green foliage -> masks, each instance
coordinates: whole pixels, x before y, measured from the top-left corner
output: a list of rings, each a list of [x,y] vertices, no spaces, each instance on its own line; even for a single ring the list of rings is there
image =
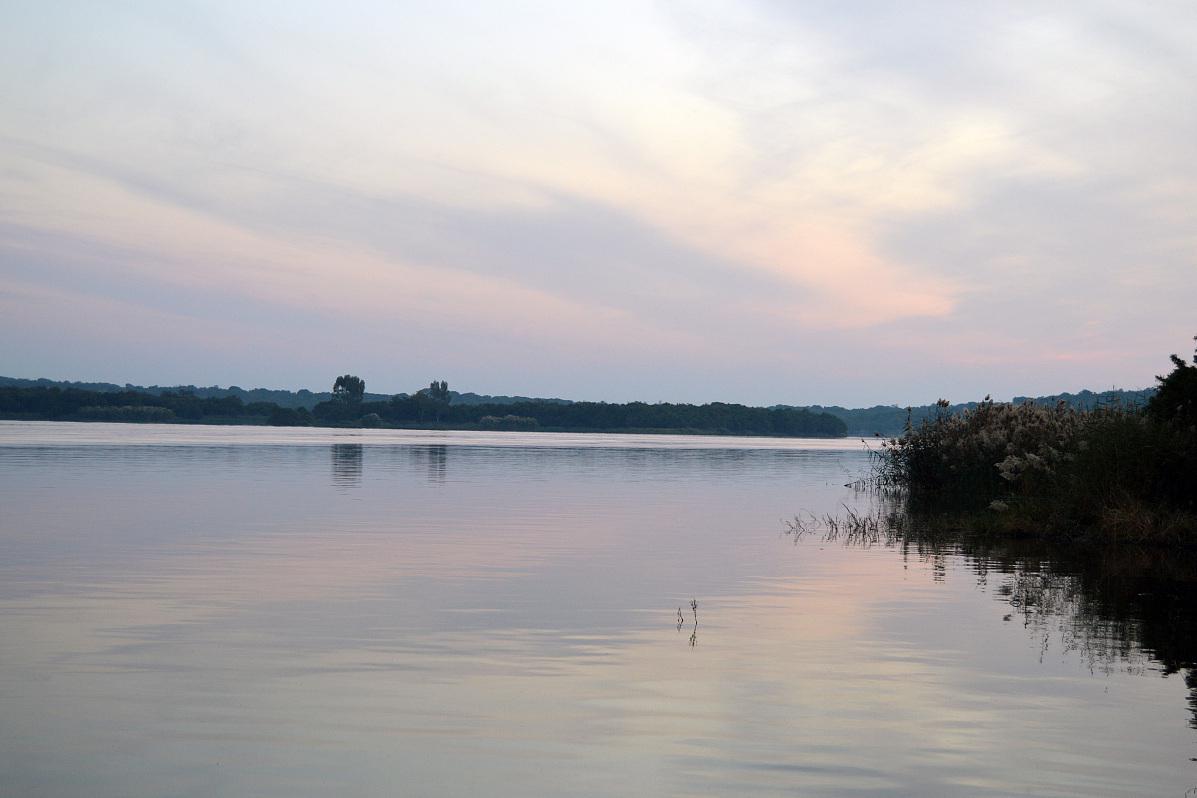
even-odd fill
[[[157,407],[167,409],[176,420],[193,421],[207,418],[236,419],[252,415],[240,399],[234,396],[219,398],[201,398],[185,393],[165,393],[154,395],[131,391],[107,392],[38,387],[31,388],[1,387],[0,392],[0,415],[10,418],[31,418],[61,420],[99,418],[98,414],[108,417],[114,412],[95,409],[112,407],[123,408]]]
[[[412,395],[398,394],[386,402],[367,402],[355,407],[333,401],[318,404],[313,410],[313,417],[322,424],[354,425],[363,413],[376,412],[385,423],[402,427],[444,423],[454,427],[513,428],[586,431],[655,431],[784,436],[841,437],[847,432],[844,423],[832,415],[791,408],[764,408],[722,403],[699,405],[633,402],[624,404],[585,402],[549,402],[533,401],[499,404],[454,404],[447,400],[451,395],[446,382],[440,380]],[[514,424],[507,417],[521,418],[517,427],[505,427]]]
[[[431,421],[438,424],[449,408],[451,397],[447,381],[439,381],[433,380],[428,387],[420,390],[410,399],[416,411],[419,421]]]
[[[1174,353],[1170,358],[1175,368],[1168,375],[1156,377],[1159,383],[1157,392],[1148,405],[1147,411],[1150,416],[1158,421],[1172,423],[1183,429],[1191,429],[1197,425],[1197,349],[1192,360],[1195,365],[1189,365]]]
[[[886,443],[877,461],[877,481],[903,489],[908,511],[918,514],[972,513],[966,523],[1036,535],[1099,536],[1107,539],[1197,543],[1197,431],[1192,418],[1196,369],[1173,355],[1174,371],[1161,379],[1160,392],[1145,411],[1135,407],[1103,407],[1080,411],[1059,403],[1054,409],[1028,403],[1013,405],[985,401],[958,416],[944,412],[909,429],[900,439]]]
[[[361,403],[365,390],[365,381],[356,376],[347,374],[336,378],[333,388],[333,396],[335,400],[351,403]]]
[[[531,401],[495,404],[454,404],[446,381],[437,381],[413,395],[399,394],[386,401],[363,401],[365,382],[352,375],[341,375],[334,384],[338,398],[316,404],[310,413],[302,407],[285,407],[259,400],[246,405],[238,395],[202,397],[183,391],[155,395],[134,391],[91,391],[72,388],[0,386],[0,417],[33,419],[80,420],[82,408],[155,406],[168,409],[178,422],[263,423],[278,426],[304,426],[309,425],[360,426],[363,418],[375,414],[380,424],[394,426],[446,425],[464,427],[598,431],[686,432],[743,435],[843,437],[847,429],[842,421],[829,414],[785,407],[765,408],[723,403],[700,405],[634,402],[626,403]]]
[[[510,405],[451,406],[450,419],[490,416],[514,415],[535,418],[541,428],[571,430],[682,431],[739,435],[842,437],[847,432],[843,422],[827,414],[814,414],[807,411],[784,408],[764,408],[722,403],[700,405],[633,402],[624,404],[583,402],[564,404],[530,402]]]
[[[316,403],[332,398],[331,393],[314,393],[305,389],[294,391],[257,388],[248,390],[235,386],[224,387],[214,386],[198,387],[194,385],[162,386],[154,385],[146,387],[127,384],[123,386],[110,383],[96,382],[56,381],[42,378],[36,379],[13,378],[0,376],[0,387],[73,389],[98,393],[111,393],[132,392],[154,395],[169,394],[194,396],[201,399],[213,398],[220,399],[235,396],[247,404],[267,404],[285,407],[305,407],[310,409]]]
[[[1059,404],[1050,409],[1029,402],[1018,405],[992,402],[988,397],[974,408],[956,415],[946,412],[948,404],[940,402],[941,413],[910,428],[901,438],[883,445],[882,460],[884,478],[908,488],[915,502],[947,503],[961,506],[982,505],[1015,492],[1026,495],[1041,491],[1057,467],[1073,455],[1086,414]]]
[[[268,415],[268,424],[274,426],[310,426],[314,422],[311,413],[305,408],[301,407],[297,408],[273,406]]]
[[[314,392],[304,389],[297,391],[210,386],[120,386],[109,383],[89,383],[5,377],[0,376],[0,390],[6,387],[75,389],[103,393],[133,392],[153,395],[170,394],[194,396],[200,399],[223,399],[235,396],[245,403],[246,414],[269,417],[269,406],[315,409],[315,405],[334,399],[332,392]],[[826,413],[845,421],[846,434],[866,436],[900,436],[908,418],[916,424],[939,413],[940,409],[933,405],[904,408],[892,405],[850,409],[842,407],[813,405],[804,407],[779,405],[769,409],[792,410],[804,409],[815,415]],[[1085,410],[1111,406],[1126,407],[1145,406],[1156,391],[1155,387],[1141,390],[1082,391],[1030,398],[1015,397],[1011,403],[1018,404],[1029,401],[1053,408],[1061,399],[1070,407]],[[518,404],[575,404],[570,400],[555,398],[535,398],[519,396],[491,396],[450,391],[448,402],[453,405],[479,405],[506,406]],[[363,392],[361,402],[389,402],[390,396]],[[976,401],[951,405],[947,410],[953,414],[976,408]],[[428,414],[433,405],[425,407],[425,417],[435,418],[437,413]]]
[[[889,437],[901,436],[908,420],[915,425],[945,413],[955,415],[978,408],[979,402],[965,402],[948,405],[934,404],[902,408],[892,405],[880,405],[868,408],[853,408],[813,405],[805,408],[813,412],[827,412],[845,421],[849,435]],[[1065,393],[1034,397],[1013,397],[1011,404],[1020,405],[1028,402],[1050,408],[1062,402],[1068,407],[1079,410],[1089,410],[1107,407],[1144,407],[1155,393],[1155,388],[1139,390],[1113,390],[1098,392],[1083,390],[1076,393]]]

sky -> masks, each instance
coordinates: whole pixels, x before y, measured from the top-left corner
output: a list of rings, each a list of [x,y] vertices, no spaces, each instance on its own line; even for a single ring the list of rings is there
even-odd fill
[[[328,389],[337,374],[357,373],[374,393],[410,391],[442,378],[455,390],[582,399],[851,405],[908,404],[1151,386],[1172,352],[1188,355],[1197,323],[1197,9],[1188,3],[586,2],[0,2],[0,375],[119,382]]]

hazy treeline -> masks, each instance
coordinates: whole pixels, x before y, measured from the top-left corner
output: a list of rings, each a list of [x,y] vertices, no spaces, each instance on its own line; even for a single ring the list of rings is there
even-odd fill
[[[316,404],[310,413],[305,407],[286,407],[270,402],[243,402],[238,396],[204,397],[182,392],[95,391],[53,387],[0,387],[0,416],[18,419],[139,421],[167,421],[270,424],[285,426],[319,425],[420,427],[429,425],[464,428],[580,430],[587,431],[616,430],[668,431],[757,435],[839,437],[847,432],[843,422],[831,415],[793,409],[752,407],[723,403],[701,405],[671,404],[524,401],[513,403],[453,404],[444,382],[441,391],[394,395],[385,401],[366,401],[370,394],[344,394]]]
[[[320,422],[347,423],[375,415],[380,422],[402,426],[429,422],[454,426],[565,430],[657,430],[709,432],[746,435],[841,437],[846,434],[845,423],[831,415],[798,409],[753,407],[718,402],[702,405],[634,402],[626,403],[579,402],[566,403],[535,401],[495,404],[457,404],[437,399],[422,391],[411,395],[399,394],[389,401],[352,403],[334,400],[316,405],[312,415]]]
[[[913,426],[917,426],[924,421],[945,415],[955,415],[977,409],[981,402],[966,402],[949,405],[946,409],[936,404],[930,404],[908,408],[891,405],[880,405],[868,408],[851,409],[838,406],[805,406],[811,412],[825,412],[843,419],[850,435],[896,437],[904,432],[908,416]],[[1035,397],[1016,396],[1010,403],[1018,406],[1027,403],[1054,408],[1061,400],[1069,408],[1079,410],[1120,407],[1126,408],[1145,407],[1155,393],[1155,387],[1138,390],[1111,390],[1102,392],[1084,391]]]
[[[203,398],[238,397],[245,405],[261,402],[273,403],[285,408],[304,408],[311,410],[319,403],[328,401],[334,397],[330,391],[316,392],[306,389],[296,390],[255,388],[247,389],[235,385],[227,387],[214,386],[200,387],[192,385],[158,386],[119,385],[105,382],[57,381],[43,378],[33,379],[0,376],[0,387],[31,387],[73,389],[104,393],[135,392],[154,395],[171,394],[185,394]],[[569,403],[570,400],[555,398],[544,399],[520,396],[491,396],[469,392],[461,393],[450,391],[452,404],[509,404],[523,402]],[[362,400],[369,402],[388,401],[392,398],[390,394],[365,393]]]
[[[282,408],[314,410],[316,406],[334,399],[331,391],[316,392],[305,389],[295,391],[274,389],[208,386],[121,386],[110,383],[55,381],[44,379],[25,379],[0,376],[0,387],[33,387],[73,389],[105,393],[123,393],[134,392],[155,395],[175,394],[217,399],[237,396],[246,407],[260,403],[272,403]],[[804,410],[816,415],[825,413],[842,419],[849,435],[895,437],[903,434],[908,416],[914,425],[945,413],[944,409],[932,404],[907,408],[894,405],[880,405],[867,408],[816,405],[804,406],[778,404],[771,409]],[[1088,410],[1100,407],[1144,407],[1155,392],[1155,387],[1139,390],[1084,391],[1035,397],[1014,397],[1012,404],[1031,403],[1053,407],[1061,400],[1072,409]],[[494,396],[449,390],[449,405],[503,406],[478,414],[477,421],[488,415],[499,417],[528,415],[510,406],[527,404],[598,405],[603,403],[577,402],[566,399],[517,396]],[[366,392],[360,399],[369,404],[392,402],[392,395]],[[978,402],[951,404],[945,414],[954,415],[977,408]],[[299,423],[303,415],[282,414],[278,419],[293,419],[287,423]],[[404,416],[404,422],[424,420],[417,414]],[[539,421],[543,425],[560,425],[555,422]],[[399,397],[411,399],[408,394],[400,393]],[[379,411],[380,420],[388,417]]]
[[[245,403],[238,396],[206,397],[183,393],[166,392],[153,394],[136,391],[93,391],[76,388],[0,386],[0,416],[12,419],[141,421],[184,421],[219,420],[226,423],[267,423],[271,417],[281,411],[310,416],[305,409],[282,408],[274,403],[264,402]]]
[[[105,382],[81,382],[15,378],[0,376],[0,387],[31,387],[73,389],[98,393],[137,393],[157,396],[167,394],[191,395],[203,399],[221,399],[234,396],[244,404],[263,402],[273,403],[282,407],[305,407],[310,410],[315,404],[332,398],[330,392],[315,392],[305,389],[295,391],[258,388],[244,389],[238,386],[221,387],[217,386],[199,387],[194,385],[154,386],[119,385]],[[369,397],[378,400],[389,398],[386,394]]]

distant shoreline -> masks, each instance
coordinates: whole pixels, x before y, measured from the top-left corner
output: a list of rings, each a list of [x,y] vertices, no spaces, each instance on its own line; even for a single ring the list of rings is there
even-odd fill
[[[463,424],[391,425],[384,424],[372,427],[350,424],[273,425],[265,421],[232,418],[224,419],[185,419],[175,418],[163,420],[108,420],[88,418],[60,418],[22,417],[0,414],[0,421],[16,421],[50,423],[133,424],[140,426],[156,426],[171,425],[217,427],[260,427],[282,429],[332,429],[349,430],[510,432],[585,434],[658,435],[724,437],[842,440],[858,436],[849,434],[837,435],[822,435],[814,434],[790,435],[689,428],[604,428],[538,427],[534,429],[506,429]]]
[[[493,427],[470,426],[478,420],[460,418],[474,408],[487,407],[483,413],[497,417],[538,415],[539,429],[604,432],[632,430],[652,430],[660,434],[716,434],[779,435],[783,437],[831,437],[898,438],[904,433],[908,420],[914,427],[942,412],[936,404],[901,407],[893,404],[849,409],[841,406],[777,404],[755,408],[719,402],[706,405],[589,402],[571,399],[489,395],[448,390],[448,406],[440,406],[440,426],[428,427],[412,414],[403,419],[387,418],[385,405],[399,399],[410,401],[428,390],[423,389],[412,394],[389,395],[364,392],[360,402],[371,407],[363,412],[378,412],[383,428],[408,429],[488,429]],[[98,396],[94,404],[104,404],[111,395],[187,396],[213,403],[236,399],[238,412],[204,412],[218,420],[200,423],[289,425],[294,423],[338,427],[350,419],[309,416],[319,404],[328,407],[334,393],[299,390],[184,385],[172,386],[141,386],[0,376],[0,398],[5,390],[48,389],[83,392]],[[676,411],[713,405],[745,411],[804,411],[812,416],[830,416],[838,420],[835,430],[796,432],[761,429],[723,431],[722,426],[683,423],[689,421],[723,422],[725,418],[643,418],[644,426],[605,424],[574,426],[554,423],[562,414],[551,410],[577,405],[605,413],[612,408],[636,406],[643,409],[664,405]],[[1130,390],[1116,389],[1096,392],[1088,390],[1031,397],[1016,395],[1010,404],[1030,403],[1052,407],[1061,402],[1077,410],[1145,405],[1155,391],[1154,387]],[[0,400],[0,417],[46,418],[35,412],[34,416],[12,415],[17,410]],[[977,402],[951,404],[947,409],[951,415],[978,407]],[[246,421],[247,415],[268,416],[275,405],[279,408],[274,419]],[[760,417],[740,427],[762,426]],[[616,421],[603,414],[594,418],[596,422]],[[182,419],[177,411],[174,416],[181,423],[191,423],[197,419]],[[143,404],[160,404],[153,399],[138,399]],[[77,420],[104,420],[92,418],[73,418]],[[665,420],[682,423],[653,423]],[[808,422],[797,426],[812,427]]]
[[[190,390],[152,392],[135,390],[103,391],[53,385],[0,385],[0,417],[17,420],[212,423],[226,425],[258,425],[280,427],[497,430],[522,431],[549,430],[572,432],[642,432],[652,434],[685,434],[839,438],[847,435],[847,424],[831,414],[786,407],[756,407],[718,402],[705,404],[521,401],[505,403],[455,402],[444,380],[412,394],[397,394],[383,400],[366,399],[364,381],[350,374],[337,378],[332,397],[309,408],[281,405],[272,401],[245,402],[240,395],[202,396]]]

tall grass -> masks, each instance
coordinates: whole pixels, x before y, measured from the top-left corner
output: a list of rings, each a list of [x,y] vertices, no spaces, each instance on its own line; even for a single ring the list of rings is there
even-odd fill
[[[989,530],[1037,536],[1100,537],[1105,539],[1197,545],[1197,368],[1173,356],[1174,372],[1160,379],[1160,391],[1146,410],[1113,406],[1080,412],[1061,403],[1054,407],[997,403],[987,397],[976,408],[957,415],[946,414],[947,402],[940,402],[941,413],[907,429],[902,437],[886,443],[876,461],[875,479],[880,485],[903,492],[906,511],[913,517],[940,516]]]

